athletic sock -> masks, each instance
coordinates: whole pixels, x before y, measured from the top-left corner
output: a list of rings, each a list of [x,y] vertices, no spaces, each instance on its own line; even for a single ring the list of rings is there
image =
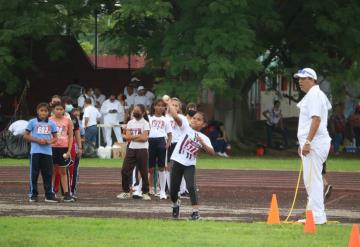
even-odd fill
[[[168,171],[164,172],[166,173],[166,181],[168,188],[169,192],[171,188],[170,187],[170,172]]]
[[[183,176],[182,179],[180,186],[180,194],[182,194],[186,192],[187,192],[186,183],[185,179],[184,178]]]
[[[159,176],[160,188],[160,192],[164,192],[165,193],[166,180],[166,176],[165,171],[159,171]]]

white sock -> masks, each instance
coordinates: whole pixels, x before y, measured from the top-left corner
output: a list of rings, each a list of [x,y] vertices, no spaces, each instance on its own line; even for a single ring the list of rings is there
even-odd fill
[[[169,192],[170,190],[170,172],[168,171],[164,172],[166,173],[166,181],[168,188]]]
[[[142,179],[140,179],[139,184],[137,187],[136,193],[137,192],[139,195],[142,191]]]
[[[183,176],[182,179],[180,186],[180,193],[182,194],[186,192],[187,192],[186,183],[185,179],[184,178]]]
[[[136,182],[136,168],[133,169],[132,178],[132,186],[134,186]]]
[[[160,192],[165,193],[166,180],[166,176],[165,171],[159,171],[158,175],[159,174],[160,190]]]

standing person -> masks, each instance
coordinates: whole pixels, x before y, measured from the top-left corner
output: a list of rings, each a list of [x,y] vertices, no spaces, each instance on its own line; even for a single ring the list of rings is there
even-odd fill
[[[103,103],[106,99],[106,96],[103,94],[102,94],[100,89],[99,88],[95,88],[94,90],[94,94],[93,96],[95,100],[95,106],[100,109]]]
[[[110,127],[105,127],[105,137],[106,145],[110,147],[112,146],[112,139],[111,137],[112,131],[113,129],[118,143],[123,143],[123,138],[121,134],[121,130],[119,124],[124,121],[125,115],[124,107],[121,105],[119,101],[115,99],[115,94],[111,94],[109,98],[103,104],[100,110],[104,117],[104,124],[109,126]],[[113,126],[116,125],[118,126]]]
[[[149,108],[151,104],[150,103],[148,97],[145,96],[146,91],[144,87],[143,86],[139,86],[137,90],[137,94],[134,99],[134,103],[135,105],[139,104],[143,104],[146,108]]]
[[[299,78],[299,85],[301,90],[306,94],[302,100],[297,105],[300,110],[298,129],[297,135],[300,146],[299,147],[299,154],[301,157],[303,165],[303,178],[308,197],[307,209],[312,210],[314,217],[315,224],[324,224],[327,220],[325,212],[324,199],[324,188],[322,176],[323,163],[326,161],[329,153],[331,139],[327,130],[328,116],[328,112],[331,108],[331,104],[326,96],[320,89],[318,85],[316,84],[317,78],[316,72],[310,68],[304,68],[294,75],[295,78]]]
[[[187,104],[186,109],[186,116],[188,120],[188,122],[190,122],[193,116],[196,114],[197,110],[197,105],[195,103],[191,102]]]
[[[152,110],[151,115],[149,118],[150,129],[149,136],[149,175],[150,185],[157,186],[153,182],[153,177],[158,175],[153,173],[157,171],[153,170],[157,166],[159,170],[160,194],[159,192],[160,199],[167,199],[166,192],[165,194],[166,180],[165,166],[166,160],[166,151],[171,144],[172,136],[172,131],[170,123],[165,116],[165,111],[166,103],[161,99],[159,99],[154,102],[154,106]]]
[[[78,186],[79,178],[79,170],[80,160],[82,156],[82,149],[84,141],[85,130],[82,125],[82,123],[80,120],[80,111],[78,108],[74,108],[72,112],[72,116],[73,116],[78,120],[80,132],[80,145],[77,140],[75,148],[76,148],[76,154],[74,162],[74,168],[71,185],[71,193],[73,198],[77,199]]]
[[[85,129],[85,141],[91,143],[95,146],[96,146],[97,135],[98,133],[97,124],[98,120],[101,116],[100,112],[92,105],[92,103],[91,99],[87,98],[85,101],[83,119],[83,125]]]
[[[339,148],[340,146],[343,142],[345,129],[346,121],[343,111],[344,111],[344,107],[343,104],[338,104],[336,107],[336,111],[334,115],[331,118],[331,131],[333,134],[334,139],[333,140],[334,147],[334,151],[336,155],[339,155]]]
[[[355,111],[352,115],[350,119],[351,130],[354,138],[355,139],[355,143],[354,144],[358,147],[360,147],[360,103],[355,106]]]
[[[267,139],[267,143],[268,147],[273,147],[272,138],[273,132],[276,131],[282,134],[283,140],[283,147],[287,147],[288,145],[287,129],[284,127],[282,113],[280,107],[280,101],[276,100],[275,100],[272,108],[268,109],[263,112],[263,116],[267,119],[266,124]]]
[[[185,124],[172,105],[167,102],[169,109],[169,113],[174,119],[180,128],[182,133],[171,157],[173,164],[171,175],[171,201],[173,202],[172,211],[172,215],[174,219],[179,218],[180,206],[180,202],[178,194],[182,178],[184,176],[190,196],[190,198],[193,210],[190,219],[197,220],[200,218],[195,178],[195,169],[197,154],[201,149],[211,155],[215,155],[215,152],[208,137],[201,133],[200,130],[206,126],[206,119],[204,113],[198,112],[191,118],[190,126]]]
[[[78,106],[79,108],[83,110],[85,107],[86,102],[85,104],[86,99],[90,99],[91,101],[91,105],[95,106],[96,100],[95,102],[94,94],[94,90],[93,92],[92,88],[83,88],[83,93],[79,96],[77,100]]]
[[[135,91],[134,87],[130,85],[128,86],[127,87],[127,94],[123,94],[126,96],[126,102],[129,108],[134,107],[136,94]]]
[[[133,112],[133,119],[129,121],[127,125],[125,138],[129,143],[125,158],[123,162],[121,173],[122,175],[122,186],[123,192],[116,196],[120,199],[127,199],[131,198],[130,187],[130,182],[134,168],[136,167],[139,171],[141,175],[142,181],[142,200],[151,200],[149,194],[148,168],[147,164],[148,160],[148,145],[149,147],[148,139],[150,127],[148,121],[144,120],[147,118],[145,107],[142,105],[135,105]]]
[[[167,184],[169,188],[169,191],[171,191],[170,184],[171,186],[171,176],[172,164],[171,157],[176,145],[178,142],[182,134],[180,127],[174,119],[169,113],[167,113],[167,117],[169,118],[172,129],[172,137],[171,144],[168,149],[167,152],[167,159],[166,176]],[[182,113],[182,104],[179,98],[173,97],[170,103],[175,111],[177,112],[178,116],[182,121],[182,124],[185,125],[189,126],[189,122],[187,118]],[[186,183],[184,178],[182,178],[180,189],[179,193],[181,198],[189,198],[188,196],[188,192],[186,188]]]
[[[52,188],[52,177],[53,169],[52,150],[51,145],[57,141],[57,128],[54,122],[53,122],[48,119],[49,111],[49,105],[46,103],[40,103],[37,107],[37,118],[31,119],[29,122],[24,135],[24,139],[31,142],[30,159],[30,181],[29,202],[38,202],[38,195],[37,182],[40,171],[41,172],[45,194],[45,202],[60,202],[55,197]]]
[[[58,137],[57,141],[52,144],[53,160],[54,165],[54,169],[52,179],[52,183],[54,186],[56,172],[59,171],[62,188],[62,190],[64,193],[64,202],[73,202],[74,200],[70,195],[69,183],[68,178],[67,170],[67,166],[71,165],[71,152],[73,140],[73,126],[72,121],[68,118],[64,116],[65,108],[64,103],[55,103],[53,106],[53,115],[49,118],[57,125],[57,133]]]

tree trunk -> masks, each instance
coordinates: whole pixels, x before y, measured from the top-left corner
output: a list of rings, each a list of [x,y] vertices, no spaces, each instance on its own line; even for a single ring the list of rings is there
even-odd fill
[[[250,127],[251,123],[247,94],[240,97],[233,96],[232,98],[227,98],[218,94],[215,99],[215,104],[214,115],[215,119],[220,121],[224,123],[224,126],[228,136],[229,140],[233,142],[241,142],[242,137],[246,134],[246,130]]]

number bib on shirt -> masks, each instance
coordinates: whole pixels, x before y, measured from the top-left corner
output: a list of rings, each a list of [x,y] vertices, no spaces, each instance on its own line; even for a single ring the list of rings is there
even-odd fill
[[[36,133],[39,134],[51,134],[51,127],[48,125],[37,125],[36,128]]]

